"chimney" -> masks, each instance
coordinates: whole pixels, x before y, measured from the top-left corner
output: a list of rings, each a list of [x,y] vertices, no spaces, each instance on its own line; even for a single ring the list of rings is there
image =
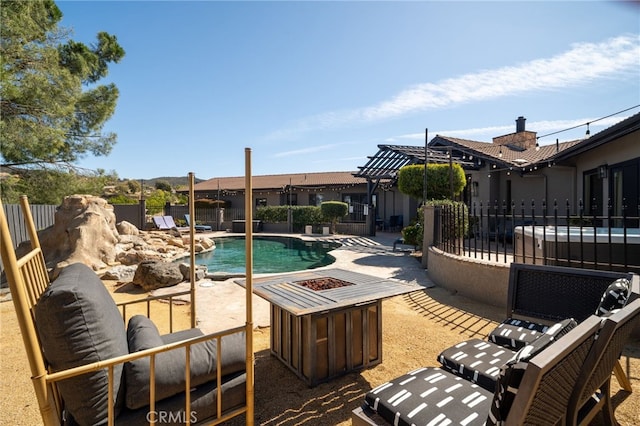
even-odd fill
[[[523,150],[534,148],[537,141],[536,136],[536,132],[526,131],[525,128],[526,117],[520,116],[516,120],[516,132],[514,133],[493,138],[493,143],[496,145],[502,145],[507,146],[511,149],[522,151]]]

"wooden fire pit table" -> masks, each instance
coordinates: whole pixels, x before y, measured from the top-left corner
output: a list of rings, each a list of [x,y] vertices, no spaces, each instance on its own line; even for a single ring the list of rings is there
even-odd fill
[[[376,365],[382,361],[382,299],[419,290],[424,287],[396,280],[386,279],[339,269],[328,269],[254,279],[254,293],[269,301],[271,306],[271,352],[311,387],[346,373]]]

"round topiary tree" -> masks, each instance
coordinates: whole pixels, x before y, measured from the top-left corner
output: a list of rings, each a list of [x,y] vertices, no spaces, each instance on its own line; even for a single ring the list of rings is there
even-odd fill
[[[427,168],[427,197],[429,200],[436,199],[448,199],[452,195],[450,192],[453,188],[453,197],[458,196],[463,190],[466,184],[465,172],[459,164],[429,164]],[[398,187],[401,192],[417,200],[423,200],[424,176],[424,164],[406,165],[398,170]]]
[[[334,201],[327,201],[320,204],[322,214],[327,220],[331,222],[331,233],[335,233],[335,226],[339,218],[346,216],[348,213],[348,204],[344,202]]]

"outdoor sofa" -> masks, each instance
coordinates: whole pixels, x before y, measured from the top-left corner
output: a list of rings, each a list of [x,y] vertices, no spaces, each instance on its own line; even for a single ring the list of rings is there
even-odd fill
[[[21,201],[25,224],[30,237],[31,251],[17,260],[4,211],[0,202],[0,234],[2,259],[30,365],[32,380],[43,423],[47,425],[64,425],[148,424],[154,421],[164,424],[204,423],[218,424],[247,411],[247,368],[254,358],[246,350],[245,326],[205,335],[196,327],[162,335],[147,316],[133,315],[126,321],[126,307],[138,302],[147,303],[147,315],[152,297],[117,305],[95,272],[84,264],[76,263],[65,267],[51,283],[27,199],[23,197]],[[182,292],[164,298],[190,293]]]

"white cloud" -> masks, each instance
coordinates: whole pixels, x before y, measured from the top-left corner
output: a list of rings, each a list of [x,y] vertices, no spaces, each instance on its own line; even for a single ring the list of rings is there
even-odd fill
[[[627,116],[615,116],[602,119],[593,117],[568,120],[546,120],[528,123],[526,126],[527,130],[537,132],[538,136],[543,136],[548,133],[559,132],[577,127],[583,127],[582,132],[586,130],[585,123],[590,123],[590,129],[592,134],[603,129],[611,126],[629,117]],[[480,141],[488,141],[494,137],[514,132],[515,130],[515,125],[503,126],[491,126],[479,128],[460,129],[438,130],[429,133],[429,140],[438,135],[462,138]],[[424,133],[410,133],[391,137],[385,140],[386,143],[396,143],[403,140],[417,140],[424,141]]]
[[[473,73],[451,78],[434,83],[424,83],[406,89],[392,98],[374,105],[351,110],[330,112],[302,119],[289,128],[280,130],[270,135],[270,139],[278,139],[320,129],[328,129],[355,123],[365,123],[385,120],[420,111],[491,99],[534,91],[558,89],[583,85],[599,78],[607,78],[637,70],[640,65],[640,37],[636,35],[624,35],[598,43],[579,43],[572,45],[570,50],[550,58],[536,59],[526,63]]]
[[[279,153],[274,154],[273,157],[277,158],[312,153],[321,151],[325,151],[331,149],[338,144],[328,144],[326,145],[314,146],[306,148],[295,150],[284,151]]]

